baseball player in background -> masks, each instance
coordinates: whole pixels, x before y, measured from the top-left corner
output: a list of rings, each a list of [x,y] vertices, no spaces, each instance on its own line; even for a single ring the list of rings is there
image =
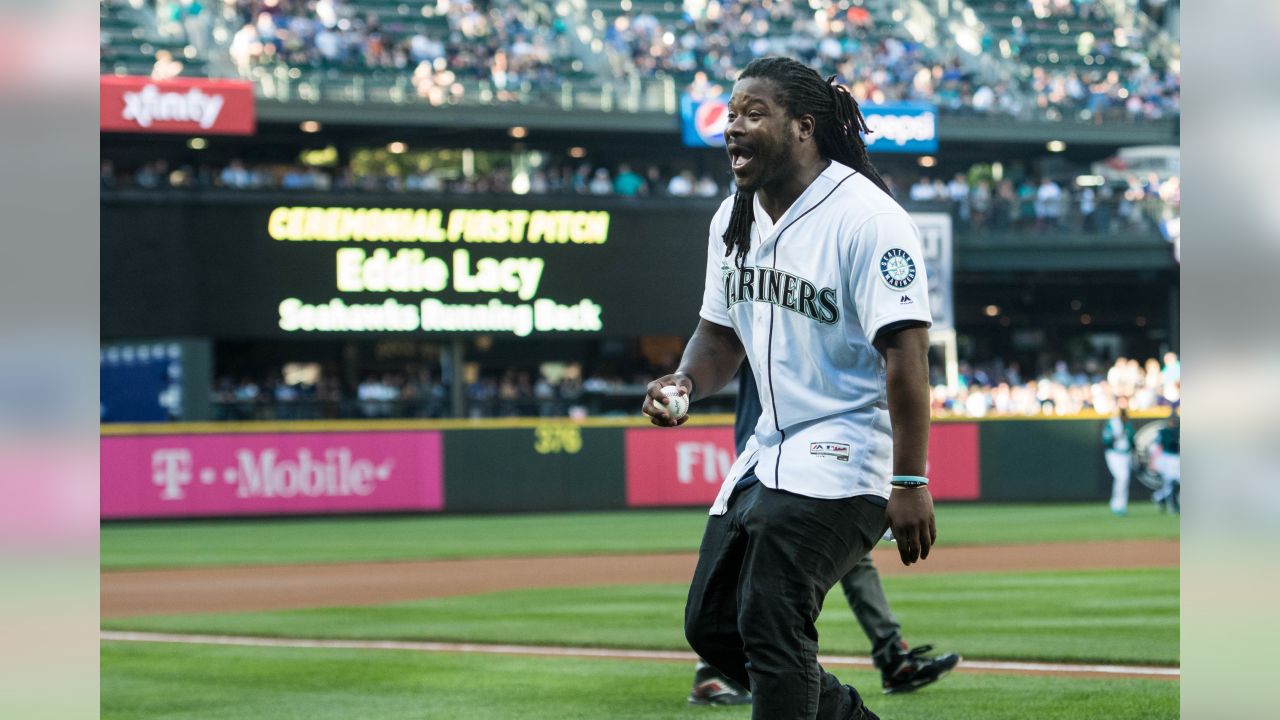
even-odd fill
[[[1165,428],[1160,429],[1152,445],[1150,454],[1153,468],[1162,481],[1162,487],[1153,494],[1152,499],[1158,507],[1172,514],[1180,514],[1180,486],[1181,482],[1180,463],[1180,407],[1175,405],[1171,407]]]
[[[1113,486],[1110,504],[1111,511],[1118,516],[1126,516],[1129,493],[1129,487],[1135,442],[1135,431],[1122,400],[1117,406],[1115,413],[1103,427],[1102,436],[1105,462],[1113,478]]]
[[[838,681],[818,665],[816,621],[825,595],[891,527],[904,565],[926,558],[937,534],[925,473],[929,422],[928,347],[929,303],[918,231],[870,163],[860,133],[868,130],[849,91],[790,58],[761,58],[750,63],[739,76],[728,104],[727,150],[738,190],[712,218],[701,319],[675,372],[651,382],[642,408],[656,426],[677,426],[688,418],[667,413],[664,387],[698,400],[727,385],[745,355],[750,360],[764,410],[745,450],[734,463],[710,511],[686,605],[685,636],[699,656],[753,693],[753,718],[875,719],[857,690]]]
[[[890,608],[879,575],[869,554],[859,560],[850,572],[840,579],[840,585],[851,610],[871,644],[873,663],[882,675],[882,689],[885,694],[911,692],[939,680],[954,668],[962,658],[954,652],[932,658],[926,654],[933,648],[928,644],[911,649],[904,640],[901,626]],[[699,661],[688,700],[692,705],[740,705],[752,702],[750,692],[704,661]],[[742,455],[763,410],[750,365],[745,360],[738,373],[738,386],[734,430],[736,453]]]

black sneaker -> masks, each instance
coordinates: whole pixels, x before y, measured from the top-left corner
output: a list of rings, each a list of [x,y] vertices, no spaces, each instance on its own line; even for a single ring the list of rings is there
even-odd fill
[[[736,682],[725,676],[713,667],[700,660],[695,669],[695,679],[687,701],[691,705],[746,705],[752,702],[751,693]]]
[[[939,680],[954,668],[962,659],[960,654],[952,653],[936,657],[928,657],[927,653],[932,649],[932,645],[924,645],[910,650],[903,642],[893,658],[882,670],[882,687],[885,694],[911,692]]]

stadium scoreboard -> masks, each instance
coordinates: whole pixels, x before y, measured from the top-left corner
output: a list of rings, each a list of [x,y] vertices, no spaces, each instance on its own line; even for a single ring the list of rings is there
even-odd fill
[[[137,198],[103,202],[103,333],[105,337],[204,336],[230,340],[380,333],[432,335],[507,334],[519,338],[547,335],[619,337],[687,333],[695,322],[700,300],[707,225],[716,205],[684,202],[661,208],[624,202],[591,202],[592,207],[517,205],[518,198],[401,208],[391,203],[335,205],[331,194],[324,204],[273,201],[263,196],[210,200]],[[659,283],[671,260],[689,268],[689,283]]]

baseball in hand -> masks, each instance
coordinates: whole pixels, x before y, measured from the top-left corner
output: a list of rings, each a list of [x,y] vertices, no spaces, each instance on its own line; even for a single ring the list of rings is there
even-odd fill
[[[666,386],[661,389],[662,393],[666,398],[664,403],[668,413],[673,420],[679,420],[686,415],[689,407],[689,400],[687,395],[681,393],[679,387],[675,386]]]

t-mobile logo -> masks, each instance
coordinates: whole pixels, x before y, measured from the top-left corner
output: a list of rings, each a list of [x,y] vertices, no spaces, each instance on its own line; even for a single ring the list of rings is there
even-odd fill
[[[181,500],[186,496],[183,487],[192,481],[192,455],[188,449],[160,449],[153,452],[152,457],[153,483],[162,488],[161,495],[162,500]]]
[[[683,484],[693,483],[696,468],[700,465],[702,481],[713,484],[721,482],[728,473],[733,459],[730,451],[719,447],[713,443],[683,442],[676,444],[677,464],[677,480]]]

